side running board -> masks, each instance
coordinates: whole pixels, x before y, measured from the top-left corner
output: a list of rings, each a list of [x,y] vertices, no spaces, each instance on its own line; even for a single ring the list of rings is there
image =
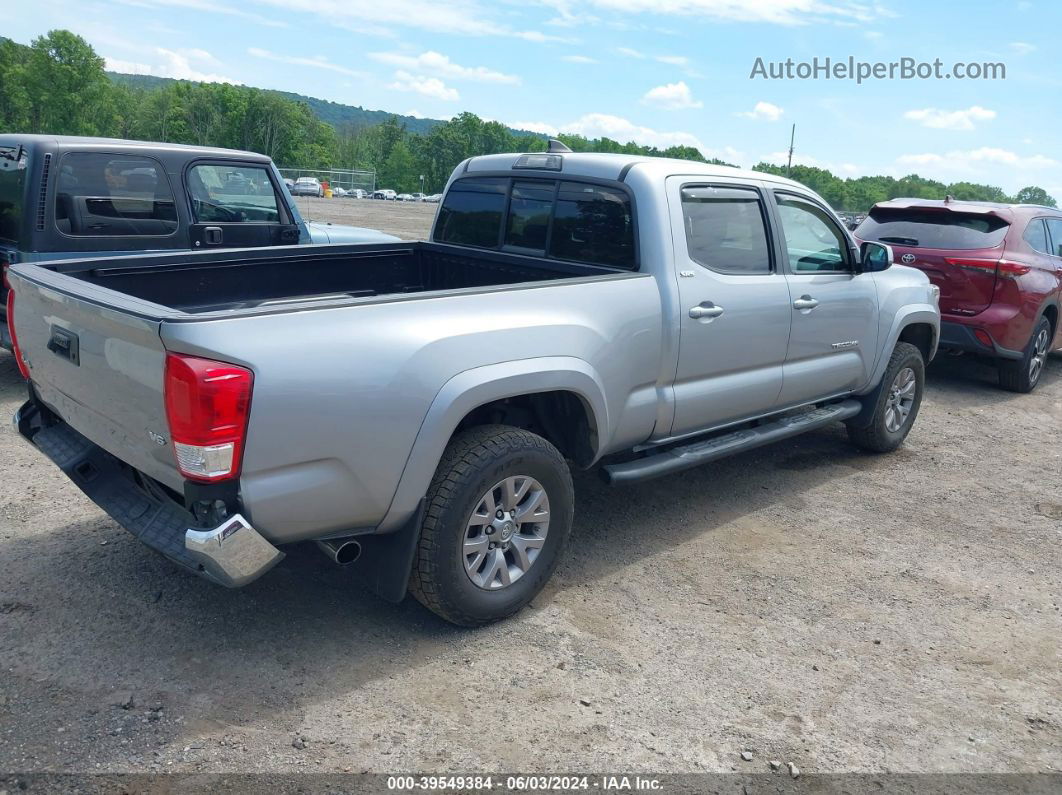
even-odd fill
[[[627,462],[604,466],[603,471],[607,482],[616,485],[651,479],[694,467],[797,435],[856,416],[863,409],[862,402],[852,399],[841,402],[782,417],[775,421],[675,447]]]

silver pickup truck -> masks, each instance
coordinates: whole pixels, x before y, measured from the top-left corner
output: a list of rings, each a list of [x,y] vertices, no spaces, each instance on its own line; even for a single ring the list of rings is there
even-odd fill
[[[284,544],[314,540],[337,562],[353,565],[380,595],[398,601],[409,591],[434,612],[457,624],[478,625],[513,614],[531,599],[555,570],[571,526],[574,504],[570,467],[596,467],[615,485],[661,476],[842,420],[859,447],[884,453],[902,444],[920,409],[926,364],[936,353],[939,323],[936,289],[920,271],[893,265],[889,247],[869,242],[859,248],[821,198],[797,183],[764,174],[685,161],[558,151],[484,156],[462,162],[450,179],[429,242],[255,249],[16,264],[11,267],[11,329],[31,396],[15,417],[16,428],[123,527],[172,560],[224,586],[243,586],[279,562]]]

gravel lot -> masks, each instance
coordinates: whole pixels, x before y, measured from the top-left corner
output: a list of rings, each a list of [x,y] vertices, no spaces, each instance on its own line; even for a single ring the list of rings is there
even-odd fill
[[[1040,390],[1026,397],[997,390],[990,369],[958,358],[934,364],[921,416],[904,449],[880,458],[855,452],[838,427],[655,482],[616,491],[580,474],[573,543],[557,575],[532,607],[510,621],[474,632],[446,625],[411,600],[397,606],[379,601],[311,546],[295,548],[278,568],[246,589],[229,592],[182,573],[123,532],[4,423],[0,440],[0,771],[406,772],[549,771],[769,771],[769,759],[795,763],[803,772],[1042,772],[1062,770],[1062,439],[1062,357],[1054,355]],[[380,227],[412,238],[425,234],[435,206],[337,200],[312,202],[313,217]],[[10,416],[25,394],[10,354],[0,351],[0,415]]]

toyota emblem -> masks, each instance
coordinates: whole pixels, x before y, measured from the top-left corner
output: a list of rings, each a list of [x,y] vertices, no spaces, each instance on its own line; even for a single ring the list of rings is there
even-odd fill
[[[904,264],[909,264],[915,261],[915,255],[909,253],[905,253],[907,254],[902,255],[901,260]]]

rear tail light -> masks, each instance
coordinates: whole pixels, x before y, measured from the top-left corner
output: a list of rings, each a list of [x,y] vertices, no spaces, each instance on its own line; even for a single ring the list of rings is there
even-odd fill
[[[1030,273],[1031,267],[1022,263],[1004,260],[973,258],[944,258],[947,264],[977,271],[993,271],[999,276],[1006,278],[1014,278]]]
[[[8,263],[0,263],[2,267],[3,283],[7,288],[6,307],[6,320],[15,360],[22,377],[28,380],[30,376],[29,370],[21,354],[17,340],[14,323],[14,303],[15,293],[8,280],[7,275]]]
[[[976,338],[982,344],[993,349],[994,344],[992,339],[988,332],[982,329],[975,329],[974,332]]]
[[[188,479],[204,482],[211,482],[235,478],[239,473],[244,445],[254,377],[250,370],[231,364],[168,352],[165,365],[164,396],[167,419],[179,471]]]

